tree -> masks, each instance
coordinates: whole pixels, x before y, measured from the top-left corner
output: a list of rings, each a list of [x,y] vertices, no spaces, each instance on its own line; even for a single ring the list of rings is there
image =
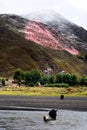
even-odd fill
[[[87,85],[87,76],[83,75],[80,79],[80,85]]]
[[[70,84],[71,76],[69,73],[65,73],[67,74],[63,74],[63,83],[65,83]]]
[[[21,69],[17,69],[14,74],[13,77],[14,80],[17,81],[17,82],[20,87],[22,79],[24,79],[24,74],[22,70]]]
[[[5,86],[5,79],[3,77],[1,81],[2,82],[2,86]]]
[[[48,84],[48,76],[46,75],[42,77],[41,76],[40,81],[41,85]]]
[[[39,83],[39,81],[41,77],[40,72],[36,70],[31,70],[33,71],[26,72],[25,75],[25,85],[36,84],[38,81]]]
[[[25,75],[25,85],[29,85],[32,81],[32,76],[30,72],[26,72]]]
[[[78,77],[74,74],[72,74],[70,78],[70,83],[68,84],[73,86],[78,84]]]
[[[60,74],[60,73],[56,75],[56,83],[63,83],[63,74]]]
[[[55,77],[52,75],[51,74],[48,78],[48,83],[51,84],[55,83]]]
[[[40,80],[41,76],[39,71],[37,70],[33,70],[31,71],[30,71],[32,78],[32,82],[35,84]]]

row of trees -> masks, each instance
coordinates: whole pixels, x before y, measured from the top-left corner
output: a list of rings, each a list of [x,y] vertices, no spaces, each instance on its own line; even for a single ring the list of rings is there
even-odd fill
[[[85,75],[79,78],[74,74],[64,73],[65,74],[58,73],[57,75],[53,76],[54,75],[46,76],[41,77],[40,82],[40,83],[44,85],[45,84],[55,84],[55,85],[59,83],[63,84],[61,83],[63,83],[67,84],[71,86],[78,85],[83,85],[87,86],[87,76],[85,76]]]
[[[70,86],[79,85],[83,85],[87,86],[87,76],[83,76],[79,78],[74,74],[64,73],[60,74],[62,73],[59,73],[55,75],[41,75],[39,71],[37,70],[32,70],[28,72],[25,72],[19,69],[17,69],[14,74],[13,79],[18,82],[19,85],[21,85],[21,83],[26,85],[27,86],[33,86],[38,84],[39,83],[42,85],[51,84],[49,85],[54,84],[54,86],[58,86],[55,84],[65,84],[63,83],[70,85]]]

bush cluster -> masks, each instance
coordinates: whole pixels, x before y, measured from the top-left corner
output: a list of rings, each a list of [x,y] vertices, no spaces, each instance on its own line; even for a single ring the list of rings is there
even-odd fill
[[[40,80],[41,76],[39,71],[37,70],[32,70],[28,72],[25,72],[20,69],[18,69],[14,72],[13,79],[18,83],[19,87],[22,83],[23,84],[27,86],[33,86]]]

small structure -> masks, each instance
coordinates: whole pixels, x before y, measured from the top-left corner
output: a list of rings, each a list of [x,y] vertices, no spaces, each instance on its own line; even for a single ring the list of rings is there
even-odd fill
[[[44,72],[47,76],[48,75],[52,72],[52,68],[48,67],[44,70]]]
[[[57,110],[52,109],[49,113],[49,115],[43,117],[45,122],[47,121],[56,120],[57,112]]]

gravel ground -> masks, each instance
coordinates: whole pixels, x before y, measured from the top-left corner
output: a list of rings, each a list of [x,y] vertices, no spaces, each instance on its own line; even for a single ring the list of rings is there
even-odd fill
[[[74,110],[83,111],[87,111],[87,97],[64,97],[63,101],[62,99],[61,101],[60,97],[56,97],[44,96],[0,96],[0,110],[43,110],[41,111],[45,110],[49,110],[53,108],[54,109],[61,109]]]

